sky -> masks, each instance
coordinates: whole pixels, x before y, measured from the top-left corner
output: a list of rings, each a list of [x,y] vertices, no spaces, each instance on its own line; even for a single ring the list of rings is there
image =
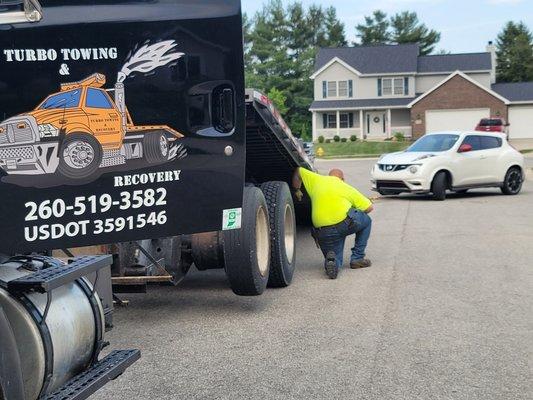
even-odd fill
[[[350,40],[355,40],[355,25],[364,21],[364,15],[370,15],[375,9],[380,9],[390,14],[406,10],[417,12],[420,20],[430,28],[441,32],[441,40],[435,50],[445,50],[455,53],[478,52],[484,51],[489,40],[495,41],[498,34],[506,21],[523,21],[533,32],[533,0],[301,0],[304,5],[319,4],[326,6],[334,6],[345,25],[345,33]],[[242,0],[243,11],[252,16],[267,0]],[[283,0],[285,4],[289,4],[291,0]]]

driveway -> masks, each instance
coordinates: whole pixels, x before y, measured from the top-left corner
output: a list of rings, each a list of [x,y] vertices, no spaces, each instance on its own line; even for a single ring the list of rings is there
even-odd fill
[[[122,399],[404,399],[531,399],[533,395],[532,381],[533,333],[533,181],[527,181],[522,195],[514,197],[501,196],[498,190],[480,190],[464,196],[452,195],[446,202],[436,202],[423,198],[407,196],[380,199],[376,205],[373,235],[368,253],[375,265],[365,270],[343,270],[337,282],[325,279],[321,258],[306,230],[301,230],[298,242],[299,265],[293,286],[283,290],[268,290],[264,297],[240,298],[232,295],[222,271],[193,272],[179,288],[152,287],[148,294],[123,296],[132,301],[128,307],[118,309],[115,318],[116,327],[109,337],[114,348],[141,348],[143,358],[117,380],[95,396],[95,400]],[[316,164],[323,172],[334,166],[345,169],[348,181],[369,195],[369,171],[374,161],[323,161]]]

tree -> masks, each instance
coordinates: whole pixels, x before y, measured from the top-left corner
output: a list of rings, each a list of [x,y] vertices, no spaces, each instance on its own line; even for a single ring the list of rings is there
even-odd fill
[[[387,19],[387,14],[380,10],[374,11],[372,16],[365,16],[365,24],[358,24],[356,27],[357,35],[360,39],[360,44],[364,45],[381,44],[385,44],[390,42],[390,33],[389,31],[390,23]]]
[[[425,55],[434,51],[436,45],[440,40],[441,34],[434,30],[430,29],[424,24],[420,22],[417,13],[406,11],[396,14],[387,19],[387,14],[380,10],[375,10],[371,16],[365,16],[365,24],[359,24],[356,26],[357,36],[361,42],[354,45],[391,44],[418,43],[420,47],[420,54]]]
[[[282,91],[280,91],[274,87],[272,88],[271,88],[267,95],[269,99],[273,102],[278,111],[283,115],[288,111],[288,107],[286,106],[286,102],[287,98]]]
[[[420,47],[420,54],[425,55],[433,52],[436,44],[440,41],[441,36],[439,32],[427,28],[426,25],[420,22],[416,12],[404,11],[393,16],[390,21],[390,25],[392,29],[391,36],[391,41],[398,44],[407,43],[418,43]]]
[[[512,82],[529,81],[533,80],[533,36],[531,32],[523,22],[517,23],[510,21],[504,27],[498,36],[496,41],[497,53],[497,80],[500,82]]]
[[[315,57],[318,47],[343,46],[347,43],[344,31],[344,26],[337,17],[335,9],[331,7],[326,9],[318,5],[313,5],[306,9],[299,1],[290,4],[285,9],[280,0],[270,0],[251,20],[246,19],[244,27],[245,43],[245,63],[246,85],[268,93],[295,134],[309,140],[311,135],[311,116],[308,109],[313,99],[313,82],[309,78],[313,71]],[[285,100],[279,104],[280,98]]]

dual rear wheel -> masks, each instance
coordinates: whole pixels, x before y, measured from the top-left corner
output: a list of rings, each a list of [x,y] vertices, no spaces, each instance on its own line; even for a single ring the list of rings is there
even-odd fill
[[[254,296],[262,294],[267,286],[274,287],[285,287],[291,284],[294,273],[296,255],[295,250],[296,227],[294,206],[288,185],[284,182],[268,182],[259,187],[245,187],[244,192],[242,220],[242,228],[224,232],[223,243],[224,262],[226,273],[232,289],[237,295],[248,296]]]

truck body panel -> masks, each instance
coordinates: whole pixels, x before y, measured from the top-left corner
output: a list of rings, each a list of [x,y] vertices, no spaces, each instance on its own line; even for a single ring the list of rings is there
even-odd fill
[[[223,228],[224,212],[241,208],[245,174],[245,113],[243,57],[240,1],[159,0],[151,1],[85,1],[42,0],[42,18],[39,22],[14,24],[2,32],[0,39],[0,63],[3,73],[0,79],[0,119],[4,128],[0,135],[0,191],[9,194],[3,201],[3,208],[10,211],[0,216],[3,237],[0,250],[9,253],[95,245],[218,230]],[[39,109],[55,95],[70,92],[79,98],[78,107],[65,107],[65,99],[56,110]],[[144,190],[142,207],[134,208],[120,202],[125,191],[133,198],[135,190]],[[146,190],[165,190],[163,206],[145,206],[152,200],[144,198]],[[147,143],[144,137],[167,135],[161,146],[170,156],[159,161],[156,141]],[[99,229],[100,224],[119,219],[135,218],[133,225]],[[89,89],[103,102],[111,103],[110,108],[87,107]],[[90,174],[76,174],[77,170],[98,158],[103,162]],[[49,206],[48,202],[67,211],[39,216],[39,210]],[[65,153],[76,161],[69,166],[73,177],[62,175]],[[155,213],[164,223],[144,223]],[[117,101],[117,88],[124,86],[125,99]],[[143,146],[153,147],[149,163]],[[37,221],[31,213],[34,205],[37,209]],[[73,134],[82,136],[73,141],[67,142]],[[97,198],[96,209],[88,199]],[[107,208],[108,196],[112,197],[111,208]],[[141,57],[146,49],[151,57]],[[86,137],[97,137],[97,144]],[[107,207],[100,207],[103,197]],[[82,202],[86,212],[79,212]]]

